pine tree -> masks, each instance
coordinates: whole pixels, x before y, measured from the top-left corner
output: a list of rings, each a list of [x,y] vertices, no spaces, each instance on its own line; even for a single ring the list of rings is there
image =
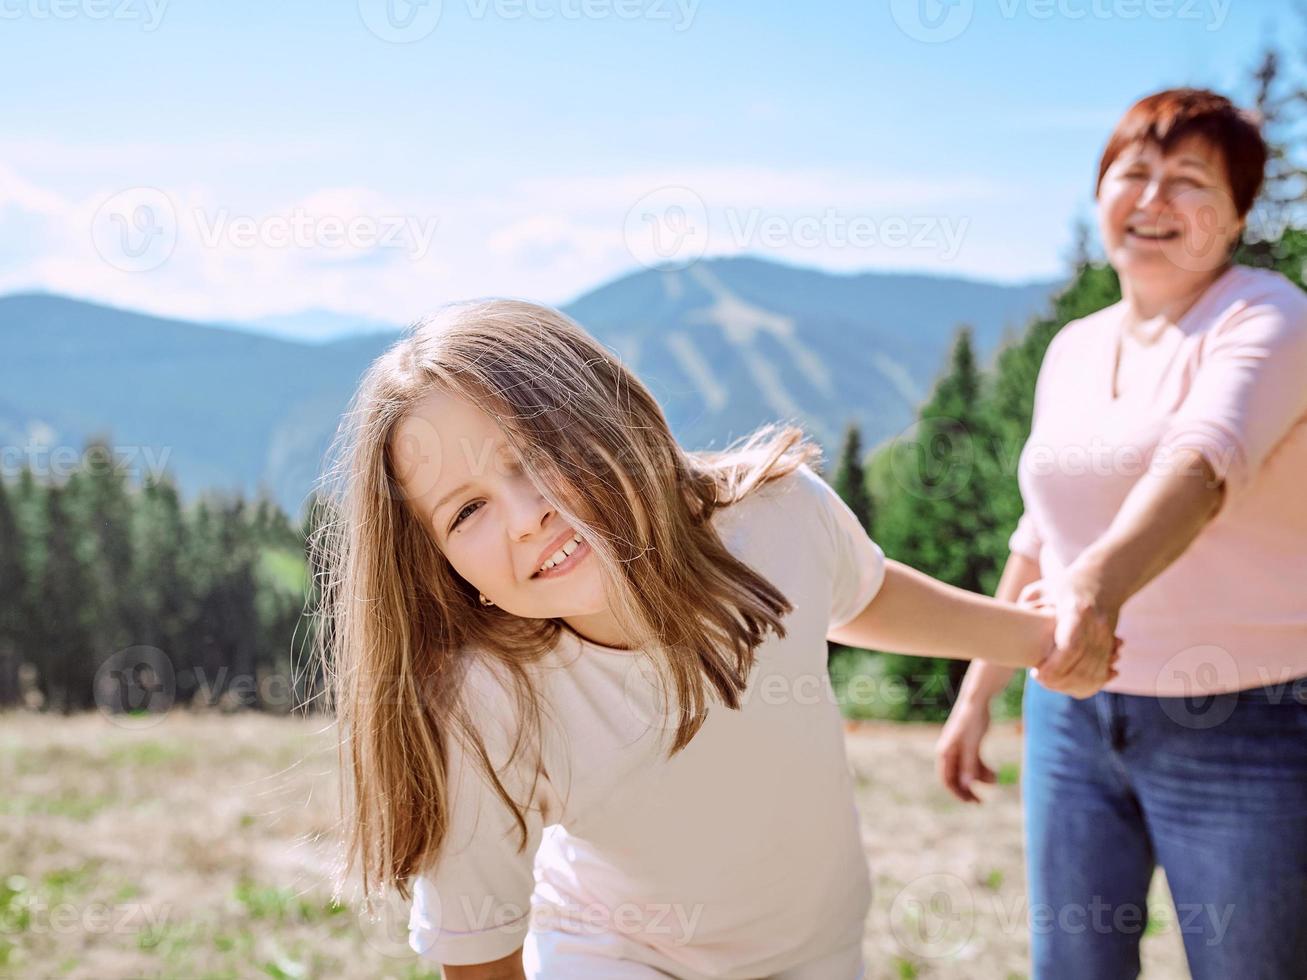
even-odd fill
[[[993,470],[990,448],[994,432],[982,400],[982,379],[975,357],[970,328],[961,327],[949,355],[949,366],[921,411],[917,426],[888,447],[891,491],[880,512],[880,542],[887,555],[957,587],[983,592],[993,573],[992,560],[975,546],[993,531],[994,517],[988,496]],[[905,683],[910,699],[903,707],[904,714],[941,718],[952,704],[967,662],[885,655],[885,671]]]
[[[75,485],[80,491],[68,500],[76,521],[82,529],[86,561],[95,582],[93,615],[98,643],[103,657],[136,642],[139,626],[134,617],[136,597],[132,585],[131,502],[126,472],[115,457],[109,438],[101,436],[89,440],[84,447],[79,468],[80,478]]]
[[[197,505],[192,537],[202,572],[197,583],[194,629],[198,647],[193,653],[196,693],[208,703],[244,707],[254,701],[256,635],[260,627],[256,598],[257,588],[255,569],[257,550],[247,524],[245,502],[238,499],[202,501]]]
[[[81,529],[75,524],[66,502],[80,492],[79,475],[74,473],[63,488],[54,484],[45,489],[45,560],[36,586],[40,598],[35,619],[36,635],[33,649],[45,666],[41,686],[48,706],[67,712],[88,708],[94,704],[93,682],[96,668],[93,611],[99,605],[94,592],[96,580],[77,546]]]
[[[20,695],[18,672],[20,657],[26,641],[23,614],[26,606],[28,585],[24,563],[25,543],[20,533],[19,523],[6,481],[0,476],[0,708],[18,703]]]
[[[1251,75],[1254,107],[1267,145],[1268,155],[1263,186],[1249,218],[1249,242],[1266,244],[1278,241],[1290,229],[1303,227],[1307,222],[1307,171],[1301,153],[1304,123],[1307,119],[1307,91],[1285,69],[1279,51],[1272,46],[1265,50]]]
[[[187,530],[176,486],[169,475],[147,476],[135,503],[133,518],[132,594],[134,598],[133,615],[138,643],[158,649],[170,662],[175,683],[192,676],[188,631],[194,616],[194,596],[189,574]]]
[[[864,528],[874,538],[874,504],[867,483],[860,430],[854,421],[846,426],[837,466],[832,481],[832,486],[857,517]]]

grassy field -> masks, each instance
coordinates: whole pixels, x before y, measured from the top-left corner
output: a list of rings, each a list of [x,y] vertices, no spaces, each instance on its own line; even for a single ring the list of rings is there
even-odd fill
[[[175,713],[159,719],[110,721],[95,713],[64,720],[21,713],[0,717],[0,976],[96,978],[435,978],[439,973],[406,949],[407,905],[395,901],[373,922],[332,901],[325,880],[336,794],[334,736],[319,722],[251,714],[234,717]],[[1018,793],[1019,734],[1009,725],[995,731],[990,752],[1004,779],[983,807],[963,807],[933,781],[934,725],[858,725],[847,736],[876,892],[865,943],[871,978],[1024,978],[1026,942]],[[1146,976],[1155,980],[1185,977],[1182,951],[1160,875],[1151,902],[1157,917],[1144,942]]]

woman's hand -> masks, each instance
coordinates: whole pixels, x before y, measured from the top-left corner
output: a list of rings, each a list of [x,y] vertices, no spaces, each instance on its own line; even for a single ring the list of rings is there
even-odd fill
[[[990,727],[990,710],[986,700],[959,698],[951,711],[935,747],[937,773],[940,780],[951,793],[963,802],[982,803],[982,799],[973,792],[972,787],[976,782],[995,784],[997,780],[996,774],[980,757],[981,744]]]
[[[1114,634],[1120,614],[1116,609],[1103,607],[1075,586],[1074,579],[1067,577],[1056,585],[1040,579],[1022,589],[1017,603],[1052,612],[1056,615],[1052,651],[1029,675],[1049,689],[1083,699],[1091,696],[1119,674],[1116,668],[1122,641]]]

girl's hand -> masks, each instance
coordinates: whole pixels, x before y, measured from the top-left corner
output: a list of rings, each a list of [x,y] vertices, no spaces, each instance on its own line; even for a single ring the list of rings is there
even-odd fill
[[[1116,666],[1123,641],[1114,635],[1118,616],[1110,610],[1103,610],[1076,594],[1074,589],[1038,580],[1023,588],[1018,600],[1019,604],[1055,613],[1057,619],[1052,650],[1037,667],[1031,669],[1030,677],[1050,689],[1083,699],[1091,696],[1119,674]]]
[[[984,801],[971,790],[975,782],[997,783],[996,773],[979,757],[981,744],[990,727],[990,712],[988,703],[979,700],[959,699],[954,705],[935,747],[937,775],[945,787],[962,802],[980,803]]]
[[[1054,608],[1051,600],[1048,596],[1048,586],[1045,580],[1041,578],[1031,582],[1022,588],[1018,596],[1017,603],[1032,608],[1043,610],[1050,610]]]

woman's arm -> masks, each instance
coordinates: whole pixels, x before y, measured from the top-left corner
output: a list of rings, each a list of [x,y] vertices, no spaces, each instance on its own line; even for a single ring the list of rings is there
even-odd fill
[[[1080,660],[1106,657],[1122,605],[1181,555],[1216,513],[1249,488],[1253,477],[1289,430],[1307,414],[1307,301],[1293,286],[1281,285],[1271,294],[1254,297],[1237,313],[1213,328],[1205,339],[1203,361],[1184,400],[1152,454],[1170,464],[1161,470],[1151,468],[1133,487],[1109,528],[1073,562],[1060,582],[1050,582],[1057,607],[1057,653],[1038,673],[1055,680],[1063,669],[1075,669]]]
[[[1132,488],[1108,529],[1067,568],[1068,580],[1103,607],[1119,610],[1126,600],[1177,559],[1221,508],[1224,484],[1218,480],[1211,464],[1198,450],[1188,449],[1179,451],[1176,467],[1161,472],[1145,474]]]
[[[441,971],[446,980],[526,980],[522,960],[522,947],[498,960],[486,963],[465,965],[442,965]]]
[[[1123,604],[1182,554],[1221,507],[1224,487],[1207,458],[1196,449],[1178,450],[1174,466],[1144,475],[1133,487],[1108,529],[1068,567],[1061,581],[1054,584],[1057,613],[1056,654],[1038,670],[1037,679],[1047,686],[1061,685],[1070,674],[1083,671],[1113,655],[1115,630]]]
[[[846,645],[889,652],[956,659],[984,658],[1010,667],[1039,665],[1051,648],[1054,619],[1047,613],[1011,605],[943,583],[897,561],[886,560],[885,580],[874,598],[854,619],[827,634],[829,640]]]

